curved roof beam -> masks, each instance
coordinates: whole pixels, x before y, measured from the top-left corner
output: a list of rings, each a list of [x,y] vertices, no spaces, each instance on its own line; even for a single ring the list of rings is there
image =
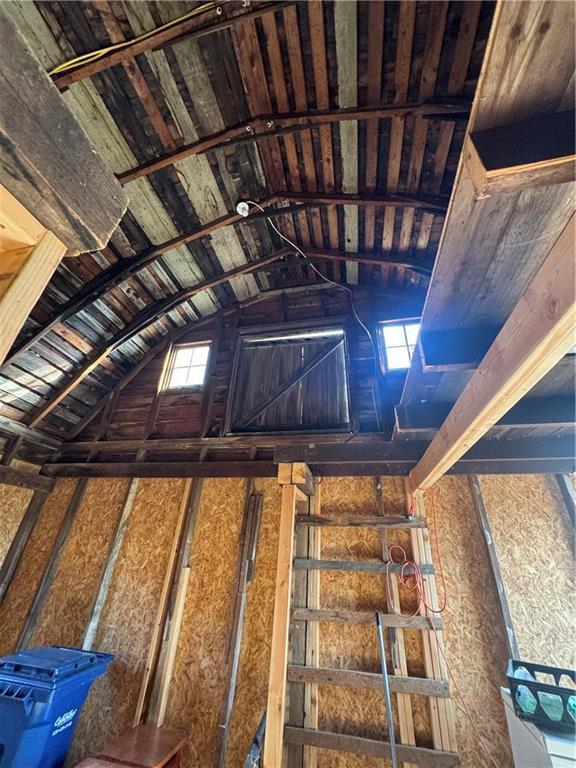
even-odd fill
[[[268,140],[334,122],[351,121],[378,118],[417,116],[421,118],[439,120],[468,120],[469,114],[470,102],[455,98],[441,101],[390,106],[344,108],[301,112],[256,115],[248,120],[167,153],[161,157],[135,167],[117,175],[118,181],[123,184],[153,173],[188,157],[221,148],[226,148]]]
[[[19,354],[27,351],[59,324],[89,305],[111,289],[152,262],[164,253],[172,249],[199,239],[222,227],[235,224],[241,221],[248,221],[252,222],[265,217],[276,217],[293,213],[311,207],[326,205],[389,206],[403,208],[419,208],[438,214],[445,213],[448,204],[445,198],[420,195],[334,194],[298,192],[291,191],[275,193],[260,201],[260,205],[267,208],[266,213],[254,212],[246,219],[235,212],[227,214],[209,223],[157,245],[151,247],[130,259],[122,260],[105,270],[97,277],[85,285],[72,299],[60,306],[58,311],[43,325],[13,351],[7,357],[0,368],[11,364]],[[285,200],[303,203],[305,205],[274,209],[267,207],[279,201]]]

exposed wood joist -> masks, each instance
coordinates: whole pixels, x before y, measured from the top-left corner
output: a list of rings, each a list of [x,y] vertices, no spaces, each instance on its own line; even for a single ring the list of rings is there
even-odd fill
[[[336,122],[344,122],[400,116],[417,116],[423,119],[444,120],[468,119],[470,102],[455,100],[391,106],[370,106],[359,108],[346,108],[258,115],[240,124],[223,130],[168,153],[164,156],[135,167],[117,175],[119,182],[124,184],[155,172],[187,157],[218,149],[277,138],[290,133],[308,130],[313,127]]]
[[[448,470],[575,345],[576,318],[574,253],[576,243],[575,216],[573,215],[556,241],[544,262],[505,323],[496,339],[475,371],[429,447],[412,474],[413,487],[418,490],[429,488]]]
[[[47,491],[36,490],[33,494],[12,541],[0,567],[0,606],[4,598],[8,589],[26,546],[32,531],[35,527],[42,508],[47,496]]]
[[[281,438],[276,438],[275,463],[286,463],[306,461],[314,474],[319,476],[358,475],[407,475],[417,464],[429,444],[415,441],[383,441],[380,433],[361,435],[364,441],[358,444],[352,442],[311,444],[310,440],[319,439],[325,440],[325,436],[309,436],[309,441],[299,444],[283,444]],[[449,470],[449,474],[518,474],[570,472],[576,470],[575,443],[571,438],[525,438],[514,440],[481,440]],[[220,477],[225,476],[268,477],[276,475],[275,464],[264,460],[250,461],[198,461],[192,453],[189,460],[140,463],[132,461],[121,462],[115,454],[114,462],[64,461],[44,464],[43,474],[50,476],[166,477]],[[160,443],[165,444],[167,450],[196,451],[200,448],[238,448],[240,444],[217,438],[193,438],[185,440],[157,440],[143,443],[152,445],[155,452],[162,449]],[[131,453],[137,452],[134,441],[125,441]],[[123,452],[119,441],[113,441],[114,453]],[[92,443],[102,451],[106,450],[106,442]]]
[[[61,440],[45,433],[40,430],[30,429],[21,423],[3,415],[0,415],[0,431],[17,437],[30,444],[53,450],[57,450],[61,445]]]
[[[478,199],[498,194],[524,191],[530,187],[569,183],[576,181],[576,156],[575,111],[562,112],[537,116],[521,122],[472,133],[467,137],[463,152],[464,163]]]
[[[0,464],[0,484],[10,485],[21,488],[26,488],[47,493],[51,491],[54,483],[47,478],[26,470],[21,470]]]
[[[95,75],[117,64],[124,63],[137,56],[148,51],[158,50],[176,41],[180,41],[185,38],[195,40],[228,29],[238,23],[244,23],[261,17],[266,14],[278,10],[275,2],[239,14],[222,19],[212,24],[199,25],[198,19],[194,17],[175,22],[165,29],[151,30],[144,39],[140,40],[129,41],[122,47],[104,54],[93,61],[82,63],[72,69],[53,74],[52,79],[55,85],[61,90],[76,82]],[[284,5],[291,5],[290,0]]]
[[[494,426],[513,428],[549,428],[555,430],[562,427],[572,427],[576,421],[576,403],[572,396],[551,396],[534,398],[526,397],[521,400],[506,413]],[[411,403],[395,407],[396,419],[395,433],[408,433],[415,435],[419,432],[439,430],[454,404],[450,403],[432,401],[427,403]]]
[[[352,194],[337,193],[288,191],[277,194],[283,199],[304,202],[311,206],[353,205],[358,206],[383,206],[393,208],[417,208],[436,213],[446,213],[448,202],[445,198],[418,194],[413,195],[364,193]]]

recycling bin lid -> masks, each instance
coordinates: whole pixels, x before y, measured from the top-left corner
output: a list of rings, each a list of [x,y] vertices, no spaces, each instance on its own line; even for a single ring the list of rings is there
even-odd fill
[[[11,677],[25,678],[31,680],[49,680],[54,681],[80,674],[103,664],[107,664],[114,656],[107,654],[88,651],[72,648],[53,646],[26,649],[16,654],[0,657],[0,678]]]

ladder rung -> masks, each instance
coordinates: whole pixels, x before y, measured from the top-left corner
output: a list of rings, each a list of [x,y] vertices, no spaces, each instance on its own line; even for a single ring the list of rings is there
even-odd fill
[[[307,515],[296,515],[296,524],[311,526],[328,526],[351,527],[392,528],[425,528],[427,525],[426,521],[421,518],[414,518],[410,519],[399,516],[354,516],[344,515],[319,516]]]
[[[289,665],[287,678],[290,682],[313,683],[324,685],[333,685],[383,690],[383,680],[381,674],[354,670],[304,666],[300,665]],[[398,693],[434,696],[448,699],[450,695],[448,681],[440,680],[389,675],[390,691]]]
[[[393,563],[387,564],[381,561],[349,561],[327,560],[320,560],[304,558],[294,558],[294,568],[297,570],[334,570],[364,572],[385,573],[397,574],[401,572],[402,568],[401,564]],[[422,574],[429,575],[434,573],[434,566],[430,564],[421,564],[419,567]],[[413,573],[413,568],[407,565],[403,573],[408,574]]]
[[[299,621],[343,622],[375,624],[375,612],[364,612],[344,610],[296,608],[292,612],[292,620]],[[431,621],[435,629],[439,630],[443,627],[441,620],[436,617],[429,618],[425,616],[402,617],[395,614],[380,613],[382,625],[387,628],[418,629],[424,630],[431,629]]]
[[[338,733],[332,733],[310,729],[286,726],[284,730],[284,741],[287,743],[312,746],[344,752],[349,752],[388,759],[391,755],[389,742],[370,739]],[[423,765],[433,768],[450,768],[461,765],[457,753],[397,744],[396,748],[399,761]]]

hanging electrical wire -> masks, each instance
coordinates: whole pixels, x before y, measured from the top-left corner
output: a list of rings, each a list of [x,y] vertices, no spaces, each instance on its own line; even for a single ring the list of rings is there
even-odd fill
[[[277,233],[280,238],[286,242],[298,252],[312,269],[321,279],[337,288],[347,291],[350,295],[350,305],[355,319],[367,335],[371,345],[373,355],[374,373],[372,381],[371,392],[378,430],[382,432],[378,406],[374,388],[377,380],[378,368],[378,351],[372,335],[370,331],[359,316],[356,310],[353,299],[353,292],[349,287],[331,280],[325,276],[316,268],[307,255],[300,247],[281,232],[270,217],[266,215],[265,209],[259,203],[249,200],[239,202],[236,208],[238,214],[244,217],[248,217],[250,204],[255,207],[265,214],[266,221],[271,228]]]

